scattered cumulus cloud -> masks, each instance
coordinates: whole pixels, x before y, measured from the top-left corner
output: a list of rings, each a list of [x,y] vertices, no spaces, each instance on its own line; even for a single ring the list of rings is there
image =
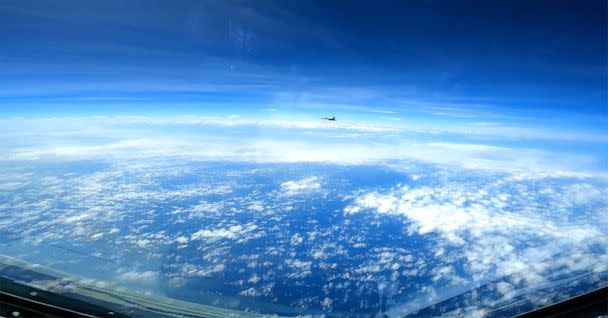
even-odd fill
[[[135,271],[128,271],[118,275],[118,280],[128,281],[143,282],[141,281],[153,282],[157,280],[159,275],[158,272],[150,271],[139,272]]]
[[[584,183],[561,185],[548,183],[542,188],[504,178],[478,183],[462,182],[446,182],[433,187],[427,186],[414,187],[403,185],[387,191],[369,191],[355,195],[351,204],[342,209],[346,216],[364,213],[404,217],[409,223],[407,230],[410,235],[437,237],[436,245],[430,252],[441,258],[452,258],[445,251],[457,249],[465,263],[464,269],[474,282],[488,282],[503,277],[508,277],[510,281],[499,284],[495,288],[505,297],[512,297],[513,284],[534,287],[546,283],[548,278],[543,275],[551,268],[567,268],[570,273],[581,269],[599,273],[607,267],[597,267],[598,263],[608,261],[606,254],[598,254],[592,246],[601,246],[608,250],[608,241],[605,236],[608,226],[605,215],[608,195],[606,189]],[[433,281],[446,280],[455,285],[468,285],[467,280],[455,275],[456,267],[450,265],[433,269]],[[410,305],[395,310],[402,313],[413,311],[413,301]],[[374,271],[372,267],[364,270]],[[422,307],[429,305],[428,301]]]
[[[242,225],[238,224],[225,228],[213,229],[215,230],[202,229],[192,234],[190,238],[191,240],[204,239],[209,241],[213,241],[221,239],[231,239],[246,238],[247,234],[255,230],[258,227],[254,224],[250,224]]]
[[[301,194],[319,190],[321,187],[320,179],[314,176],[298,180],[292,180],[281,183],[281,190],[283,194],[289,196]]]

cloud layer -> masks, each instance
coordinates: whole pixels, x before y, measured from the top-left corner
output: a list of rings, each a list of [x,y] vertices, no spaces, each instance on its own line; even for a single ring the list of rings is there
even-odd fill
[[[5,155],[3,160],[74,160],[87,159],[122,160],[154,157],[165,158],[181,158],[210,161],[221,160],[248,162],[322,162],[340,164],[381,164],[399,165],[399,162],[413,161],[475,169],[517,172],[523,174],[553,174],[587,176],[592,175],[599,176],[607,174],[602,167],[603,154],[590,148],[588,152],[568,151],[559,147],[551,147],[539,142],[525,145],[500,142],[495,139],[481,139],[449,134],[449,130],[441,134],[415,129],[410,132],[395,126],[367,123],[327,123],[316,121],[258,120],[239,118],[198,117],[164,117],[125,116],[119,117],[65,118],[34,119],[19,121],[5,121],[4,133],[9,139],[0,149]]]

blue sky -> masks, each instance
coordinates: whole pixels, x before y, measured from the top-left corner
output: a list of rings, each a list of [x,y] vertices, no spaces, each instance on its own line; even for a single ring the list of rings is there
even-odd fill
[[[257,110],[259,105],[270,105],[278,108],[339,111],[346,105],[401,111],[441,107],[456,108],[459,112],[483,107],[495,112],[514,115],[542,110],[550,114],[568,112],[606,116],[608,63],[606,3],[602,1],[520,1],[425,1],[414,4],[401,2],[285,1],[61,1],[49,2],[29,1],[7,1],[0,5],[1,34],[4,41],[0,55],[2,98],[8,112],[54,112],[58,111],[111,112],[127,108],[135,112],[175,105],[185,112],[210,112],[216,104],[226,104],[238,109]]]
[[[193,121],[182,116],[195,116],[198,124],[211,124],[207,134],[235,134],[219,127],[243,127],[244,135],[304,139],[327,132],[339,131],[368,142],[385,142],[388,138],[393,146],[408,140],[436,141],[527,148],[547,148],[561,152],[593,154],[601,167],[606,161],[608,90],[608,31],[607,4],[602,1],[518,1],[423,1],[418,3],[343,1],[6,1],[0,4],[0,35],[4,40],[0,56],[0,100],[6,135],[21,134],[29,124],[15,119],[26,117],[66,117],[117,116],[91,125],[108,125],[109,120],[133,122],[123,116],[151,116],[157,119],[140,119],[139,124],[161,121],[167,133],[186,132]],[[318,117],[336,115],[340,121],[327,129]],[[48,128],[36,123],[29,135]],[[68,123],[54,123],[56,128],[75,127]]]

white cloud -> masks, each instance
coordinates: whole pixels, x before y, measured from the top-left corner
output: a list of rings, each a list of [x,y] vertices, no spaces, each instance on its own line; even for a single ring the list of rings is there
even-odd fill
[[[508,179],[492,179],[480,183],[447,181],[439,185],[414,187],[400,186],[387,191],[369,191],[355,195],[351,204],[343,209],[346,215],[357,213],[373,213],[402,216],[410,222],[409,233],[435,239],[435,248],[431,253],[440,260],[445,259],[447,265],[433,267],[433,281],[446,280],[457,286],[466,286],[466,281],[478,284],[506,276],[513,282],[496,285],[497,290],[504,296],[509,296],[514,283],[536,288],[548,282],[545,274],[551,269],[567,268],[568,273],[579,270],[598,271],[597,264],[601,264],[608,260],[608,256],[602,256],[588,246],[595,244],[608,250],[608,240],[605,235],[608,228],[606,213],[608,190],[585,183],[572,183],[565,185],[548,183],[542,188],[533,183],[528,184]],[[459,250],[458,257],[465,261],[465,270],[469,278],[462,278],[455,275],[453,255],[446,255],[446,250]],[[415,309],[413,301],[406,305],[396,308],[395,313],[405,313]],[[358,270],[374,271],[378,263],[363,267]],[[446,294],[437,293],[437,300],[445,299]],[[423,307],[433,303],[424,302],[419,306]]]
[[[298,233],[295,233],[291,238],[291,245],[300,245],[303,241],[304,240],[303,236]]]
[[[247,234],[257,229],[257,225],[251,223],[243,225],[238,224],[225,228],[220,228],[212,230],[202,229],[192,234],[190,238],[191,240],[204,239],[210,241],[215,241],[221,239],[247,239]]]
[[[486,138],[484,144],[465,141],[471,139],[461,138],[461,142],[446,142],[426,130],[414,131],[402,130],[398,127],[362,122],[345,122],[329,123],[312,120],[262,119],[191,116],[158,117],[144,116],[122,116],[108,117],[100,116],[83,118],[48,118],[19,120],[19,127],[9,120],[3,134],[7,137],[20,132],[24,133],[12,143],[4,146],[0,151],[5,154],[0,160],[54,160],[95,159],[119,161],[134,159],[187,159],[213,161],[278,162],[318,162],[342,164],[384,164],[398,167],[403,161],[414,161],[476,169],[505,171],[516,174],[521,178],[533,178],[540,175],[608,176],[601,166],[597,156],[531,148],[499,146],[492,145],[495,140]],[[201,133],[192,133],[178,128],[198,125],[203,127]],[[232,131],[236,125],[243,128],[237,137]],[[260,135],[257,129],[249,130],[256,127],[269,128]],[[354,134],[358,138],[336,138]],[[305,131],[293,134],[294,129]],[[86,131],[87,135],[77,135],[82,131]],[[54,135],[58,131],[68,135]]]
[[[281,183],[281,189],[283,194],[288,196],[301,194],[319,190],[321,186],[319,177],[308,177],[303,179],[298,180],[294,180],[288,181]]]
[[[253,274],[248,281],[249,283],[256,284],[261,281],[261,277],[256,274]]]
[[[178,272],[177,276],[171,277],[174,278],[201,277],[210,277],[225,270],[226,266],[222,263],[216,264],[211,264],[204,266],[197,265],[190,263],[185,262],[179,265]]]
[[[329,123],[313,118],[308,117],[295,119],[286,117],[280,118],[244,118],[239,115],[229,114],[225,116],[195,116],[191,115],[175,116],[104,116],[70,117],[12,118],[0,119],[0,127],[4,127],[1,133],[16,136],[37,136],[42,132],[48,136],[100,135],[111,136],[122,136],[133,132],[133,128],[148,128],[159,125],[161,130],[165,127],[174,126],[196,126],[212,128],[233,127],[251,127],[308,130],[321,131],[354,131],[364,133],[387,133],[433,135],[438,134],[491,138],[501,138],[535,140],[546,140],[579,141],[602,143],[608,142],[608,138],[605,134],[574,130],[558,130],[542,127],[505,125],[497,123],[458,121],[451,123],[444,122],[440,124],[432,120],[425,122],[409,120],[388,123],[382,118],[359,120],[351,118],[340,118],[335,122]],[[265,108],[266,111],[275,112],[278,108]],[[391,115],[392,111],[373,111]]]
[[[125,281],[144,282],[153,282],[157,280],[159,275],[159,273],[154,271],[146,271],[142,272],[132,271],[128,271],[122,273],[118,275],[118,279],[121,280]]]
[[[171,159],[273,163],[317,162],[339,164],[372,164],[387,165],[401,170],[400,165],[413,161],[481,170],[512,172],[514,178],[524,179],[569,176],[583,178],[592,176],[601,177],[608,177],[608,173],[593,168],[596,161],[594,157],[575,154],[560,154],[542,150],[499,147],[486,145],[438,142],[422,143],[398,141],[394,143],[370,143],[355,141],[347,143],[329,143],[300,140],[287,141],[267,139],[259,139],[221,140],[204,137],[183,136],[169,139],[165,137],[126,140],[96,145],[49,145],[31,148],[20,148],[11,150],[4,159],[14,161],[27,160],[62,159],[67,160],[88,159],[112,160],[117,162],[134,159],[143,161],[152,158],[156,160]]]
[[[239,295],[250,297],[257,297],[262,295],[262,292],[258,290],[253,287],[250,287],[250,288],[243,290],[240,293],[239,291]]]
[[[208,214],[213,213],[217,213],[221,211],[225,208],[225,204],[221,202],[209,202],[202,200],[197,204],[185,210],[190,218],[203,217]]]
[[[189,242],[189,238],[185,236],[180,236],[176,238],[175,241],[180,244],[187,244]]]

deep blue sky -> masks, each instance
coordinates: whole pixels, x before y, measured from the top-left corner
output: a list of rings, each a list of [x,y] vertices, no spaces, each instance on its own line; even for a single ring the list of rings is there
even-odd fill
[[[232,105],[235,109],[268,107],[329,110],[374,108],[395,111],[419,109],[458,116],[467,111],[496,113],[511,116],[541,112],[554,116],[566,113],[605,116],[608,103],[608,6],[606,1],[226,1],[19,1],[2,1],[0,5],[0,36],[3,40],[0,52],[0,102],[8,112],[99,111],[166,109],[203,113],[212,111],[213,105]]]

